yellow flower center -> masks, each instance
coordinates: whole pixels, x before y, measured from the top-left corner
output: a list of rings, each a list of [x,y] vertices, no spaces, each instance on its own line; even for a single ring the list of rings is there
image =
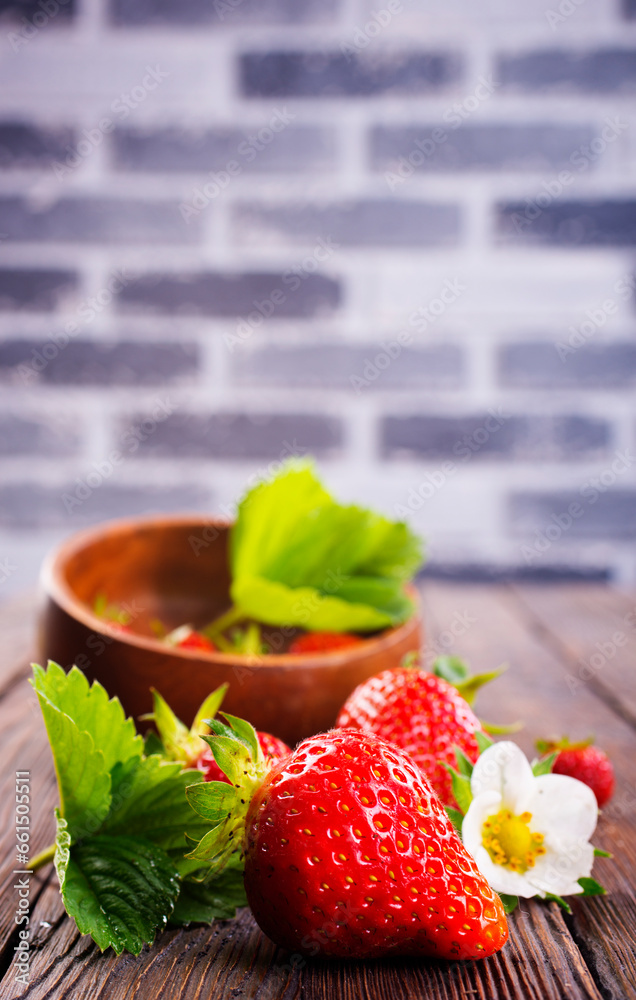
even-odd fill
[[[520,873],[524,873],[535,865],[537,857],[546,853],[543,843],[544,838],[543,834],[531,831],[529,825],[533,815],[527,811],[517,816],[505,808],[487,818],[482,827],[482,842],[493,862]]]

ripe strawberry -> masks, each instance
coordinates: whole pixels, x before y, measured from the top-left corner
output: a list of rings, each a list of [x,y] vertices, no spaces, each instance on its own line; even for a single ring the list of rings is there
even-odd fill
[[[455,960],[487,957],[502,948],[509,931],[503,906],[463,846],[432,789],[406,752],[375,736],[350,729],[333,731],[306,739],[258,785],[247,812],[245,838],[245,890],[258,925],[273,941],[292,951],[331,957],[372,958],[391,954],[426,955]]]
[[[218,650],[212,641],[199,632],[193,630],[188,634],[174,644],[179,648],[197,650],[209,652]]]
[[[457,766],[453,747],[457,745],[474,764],[480,752],[474,733],[483,731],[480,721],[455,687],[440,677],[418,668],[394,668],[382,672],[359,685],[348,698],[338,716],[337,725],[341,727],[354,727],[378,735],[400,747],[409,754],[429,780],[434,790],[445,805],[455,805],[450,776],[444,765]]]
[[[347,633],[323,632],[307,632],[296,638],[291,644],[288,650],[290,654],[304,654],[329,652],[359,644],[362,640],[357,636]]]
[[[566,737],[559,741],[537,741],[537,748],[543,755],[558,752],[552,767],[552,772],[572,777],[579,780],[590,787],[595,795],[600,809],[609,801],[613,793],[615,780],[612,763],[604,752],[592,744],[590,740],[571,744]]]
[[[291,748],[280,739],[266,732],[257,731],[257,737],[264,757],[271,767],[277,764],[291,753]],[[210,747],[208,745],[194,762],[195,766],[204,773],[204,781],[213,781],[228,782],[229,780],[216,762]]]

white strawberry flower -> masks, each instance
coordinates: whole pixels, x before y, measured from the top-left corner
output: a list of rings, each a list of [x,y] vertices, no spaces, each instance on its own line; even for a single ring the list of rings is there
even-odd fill
[[[589,842],[597,824],[598,810],[595,795],[587,785],[571,777],[549,773],[536,776],[523,752],[513,742],[506,741],[493,744],[481,754],[474,767],[470,781],[473,799],[462,822],[462,840],[492,888],[501,893],[521,897],[579,894],[583,891],[577,880],[591,876],[595,848]]]

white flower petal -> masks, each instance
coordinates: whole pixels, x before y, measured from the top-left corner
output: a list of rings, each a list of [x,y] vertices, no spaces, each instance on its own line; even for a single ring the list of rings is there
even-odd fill
[[[537,894],[537,889],[529,880],[526,875],[511,870],[503,866],[494,863],[484,847],[480,846],[473,856],[480,871],[495,891],[511,895],[529,898]]]
[[[461,834],[463,842],[469,852],[475,857],[475,853],[482,844],[483,832],[483,823],[491,815],[498,812],[501,807],[501,797],[497,791],[488,791],[474,798],[463,820]]]
[[[548,774],[535,779],[533,793],[526,803],[526,808],[532,813],[531,830],[542,832],[547,837],[551,838],[589,841],[596,827],[598,816],[598,805],[594,794],[588,786],[573,778],[564,775]]]
[[[471,789],[475,797],[487,791],[498,792],[502,800],[502,806],[509,809],[514,813],[523,812],[525,801],[532,796],[535,780],[530,765],[523,753],[517,745],[509,741],[502,741],[487,749],[477,760],[471,778]]]
[[[560,844],[560,850],[549,849],[545,855],[537,859],[535,867],[527,872],[527,877],[543,894],[547,892],[562,896],[578,894],[582,891],[577,879],[590,876],[594,859],[594,847],[583,841]]]

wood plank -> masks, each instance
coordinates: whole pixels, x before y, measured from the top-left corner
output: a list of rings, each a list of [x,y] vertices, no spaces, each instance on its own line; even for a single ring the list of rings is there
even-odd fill
[[[573,688],[583,683],[636,727],[636,672],[633,668],[636,657],[636,595],[605,587],[582,585],[571,585],[567,587],[519,587],[514,590],[533,617],[532,626],[545,630],[548,640],[569,664],[569,683]],[[588,736],[587,731],[569,735]]]
[[[34,657],[37,604],[37,599],[34,593],[30,592],[22,596],[0,604],[0,635],[2,639],[2,654],[0,658],[0,697],[14,683],[17,678],[28,674],[30,662]]]
[[[543,630],[530,627],[519,597],[510,588],[484,588],[454,585],[425,587],[424,598],[433,640],[448,631],[448,624],[459,612],[470,625],[449,647],[449,652],[466,657],[475,670],[488,670],[507,660],[511,667],[506,674],[479,694],[477,712],[492,720],[526,719],[525,729],[513,737],[531,757],[536,738],[557,732],[593,729],[614,763],[617,779],[617,793],[600,818],[594,843],[615,853],[614,861],[598,859],[594,872],[611,894],[601,901],[581,900],[575,903],[575,917],[568,922],[577,942],[585,951],[598,983],[602,983],[606,996],[636,997],[636,914],[634,908],[633,874],[636,869],[636,786],[633,763],[636,756],[636,735],[629,724],[585,684],[573,691],[566,681],[572,665],[557,654],[554,643],[545,644]],[[590,914],[603,914],[603,921],[597,925]],[[586,923],[580,915],[587,914]]]

